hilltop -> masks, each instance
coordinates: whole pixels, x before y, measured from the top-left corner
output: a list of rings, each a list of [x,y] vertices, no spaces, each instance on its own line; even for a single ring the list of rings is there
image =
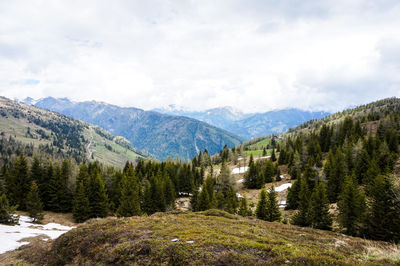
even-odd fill
[[[152,111],[146,111],[136,108],[126,108],[101,102],[92,101],[88,102],[73,102],[66,98],[60,99],[50,97],[39,100],[35,105],[36,106],[58,112],[99,126],[114,134],[123,136],[130,141],[133,146],[141,150],[145,150],[154,155],[160,160],[164,160],[169,156],[173,158],[177,156],[184,159],[190,159],[206,148],[211,155],[221,150],[226,144],[229,148],[236,146],[242,142],[242,138],[234,134],[203,122],[188,117],[168,115]]]
[[[217,210],[209,210],[204,212],[194,213],[157,213],[148,217],[94,219],[63,235],[52,243],[43,243],[37,246],[29,245],[21,248],[21,252],[17,252],[19,259],[25,262],[36,264],[60,265],[69,264],[115,264],[122,265],[127,264],[150,265],[160,264],[179,265],[185,264],[204,265],[252,265],[261,264],[280,265],[284,264],[293,265],[339,264],[362,265],[393,265],[399,262],[399,247],[392,244],[365,240],[331,232],[261,221],[253,218],[236,217],[228,213]]]
[[[122,167],[127,160],[134,161],[140,158],[151,158],[147,154],[134,149],[131,145],[125,138],[114,136],[108,132],[98,127],[76,119],[71,118],[61,114],[10,100],[0,96],[0,130],[2,138],[2,149],[4,149],[2,159],[4,161],[7,154],[11,155],[15,151],[22,151],[29,156],[36,154],[41,156],[59,158],[73,158],[77,163],[89,160],[95,160],[108,165]]]

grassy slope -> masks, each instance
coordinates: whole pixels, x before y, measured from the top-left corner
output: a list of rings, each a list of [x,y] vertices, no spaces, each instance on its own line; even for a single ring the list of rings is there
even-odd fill
[[[28,121],[25,117],[21,116],[17,117],[10,115],[12,112],[28,114],[49,121],[61,121],[69,123],[75,123],[83,125],[83,131],[79,134],[82,134],[87,143],[83,143],[85,148],[82,152],[89,156],[88,144],[91,139],[97,143],[95,145],[91,145],[90,150],[93,151],[93,160],[96,160],[107,165],[119,167],[123,166],[127,160],[135,161],[134,160],[143,156],[137,153],[132,149],[126,148],[116,142],[116,137],[97,127],[81,121],[67,118],[57,113],[15,102],[4,98],[0,98],[0,104],[1,110],[9,114],[5,116],[0,115],[0,132],[4,133],[4,137],[11,136],[25,144],[32,144],[37,148],[40,144],[52,146],[53,139],[51,136],[52,131],[41,126]],[[51,138],[47,139],[41,138],[35,131],[40,129],[43,130]],[[112,146],[111,151],[106,148],[105,144]],[[26,134],[29,126],[31,135]]]
[[[358,265],[363,264],[376,265],[400,263],[400,248],[390,244],[365,240],[341,235],[336,233],[275,223],[271,223],[249,218],[235,217],[227,213],[215,209],[200,213],[158,213],[149,217],[136,217],[119,219],[113,218],[92,220],[63,235],[54,242],[50,251],[46,251],[49,247],[36,247],[35,256],[31,256],[26,252],[20,252],[20,259],[33,263],[66,264],[139,264],[143,265],[166,264],[182,264],[243,265],[268,264],[310,264],[343,264]],[[179,238],[179,242],[171,242],[175,238]]]

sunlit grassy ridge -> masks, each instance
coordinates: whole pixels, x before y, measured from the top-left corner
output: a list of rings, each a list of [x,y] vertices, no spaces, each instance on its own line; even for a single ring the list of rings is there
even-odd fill
[[[319,264],[379,265],[400,263],[399,247],[384,243],[369,241],[358,238],[354,238],[331,232],[267,222],[249,218],[236,217],[222,211],[210,210],[199,213],[158,213],[149,217],[136,217],[119,219],[112,218],[93,220],[63,235],[55,241],[50,251],[39,258],[41,262],[55,265],[66,264],[102,264],[106,265],[115,264],[138,264],[143,265],[166,264],[182,264],[243,265],[270,264],[314,265]],[[173,239],[179,239],[174,243]]]

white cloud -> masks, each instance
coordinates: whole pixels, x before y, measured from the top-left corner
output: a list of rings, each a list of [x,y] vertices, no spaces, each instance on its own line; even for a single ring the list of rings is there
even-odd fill
[[[350,105],[355,105],[390,96],[400,96],[398,33],[400,26],[400,3],[394,0],[376,1],[368,0],[302,1],[298,0],[280,1],[257,0],[241,1],[103,1],[0,1],[0,94],[11,98],[31,96],[35,98],[47,96],[69,97],[75,100],[100,100],[120,105],[140,107],[146,109],[174,104],[193,109],[201,109],[231,105],[247,111],[264,111],[277,108],[294,107],[313,109],[338,110]]]

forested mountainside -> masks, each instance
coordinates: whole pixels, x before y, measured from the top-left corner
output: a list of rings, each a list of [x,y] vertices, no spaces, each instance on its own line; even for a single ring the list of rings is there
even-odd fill
[[[1,137],[0,142],[1,162],[6,163],[11,162],[13,156],[22,152],[29,157],[36,156],[45,158],[62,159],[72,159],[78,163],[92,160],[96,160],[111,165],[122,167],[127,160],[134,161],[140,158],[149,158],[147,154],[140,152],[132,147],[128,141],[122,137],[116,137],[104,130],[96,126],[53,112],[16,102],[0,96],[0,131]]]
[[[394,98],[389,98],[332,115],[320,120],[310,121],[284,134],[275,149],[278,153],[277,166],[285,166],[294,182],[288,193],[286,209],[292,209],[296,210],[291,222],[298,225],[324,229],[332,229],[332,216],[329,210],[332,206],[337,209],[336,219],[340,226],[347,234],[388,241],[400,242],[400,172],[399,151],[400,129],[400,99]],[[266,181],[265,170],[268,165],[257,162],[249,164],[249,170],[244,181],[248,188],[261,188]]]
[[[54,111],[95,124],[105,129],[114,134],[123,136],[130,141],[133,146],[141,150],[145,150],[154,155],[160,160],[164,160],[169,156],[173,158],[177,156],[184,159],[190,159],[206,148],[211,155],[221,150],[226,144],[230,147],[236,146],[242,142],[242,138],[234,134],[194,119],[180,116],[173,116],[151,111],[146,111],[135,108],[125,108],[113,105],[93,101],[89,102],[72,102],[67,99],[57,99],[49,97],[36,102],[36,106]]]
[[[229,107],[223,107],[221,108],[216,108],[203,111],[194,112],[171,108],[159,109],[154,109],[157,111],[168,114],[185,116],[197,119],[236,134],[247,140],[261,136],[266,136],[272,134],[278,134],[286,132],[289,129],[299,125],[307,121],[315,119],[319,119],[329,115],[330,113],[319,111],[317,112],[307,111],[296,109],[287,109],[271,111],[263,113],[258,113],[246,114]]]

